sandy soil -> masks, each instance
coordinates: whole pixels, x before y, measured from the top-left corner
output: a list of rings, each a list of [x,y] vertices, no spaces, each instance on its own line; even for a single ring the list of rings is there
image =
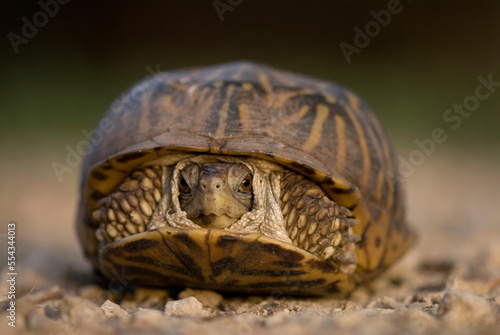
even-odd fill
[[[34,153],[25,159],[19,156],[8,162],[2,161],[0,209],[0,240],[2,272],[0,286],[0,334],[38,333],[57,334],[165,333],[170,334],[300,334],[347,333],[374,334],[500,334],[500,224],[498,204],[500,197],[500,165],[480,156],[456,157],[437,154],[431,157],[406,180],[410,221],[419,234],[419,242],[406,257],[373,283],[357,290],[347,299],[324,298],[300,299],[284,296],[269,297],[222,295],[215,292],[190,290],[172,291],[145,289],[125,290],[121,283],[97,283],[89,265],[81,255],[74,231],[74,221],[77,196],[78,172],[67,173],[60,184],[50,167],[54,156]],[[16,328],[8,326],[9,306],[6,260],[7,240],[7,223],[12,220],[16,222]]]

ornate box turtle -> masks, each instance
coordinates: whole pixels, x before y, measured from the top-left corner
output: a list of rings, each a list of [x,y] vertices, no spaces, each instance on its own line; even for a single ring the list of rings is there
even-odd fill
[[[256,63],[238,62],[215,66],[159,73],[135,85],[114,103],[101,122],[103,136],[85,158],[77,228],[83,249],[95,268],[108,278],[124,276],[133,284],[159,286],[188,286],[227,291],[243,291],[255,293],[319,294],[351,291],[356,285],[378,274],[406,252],[413,239],[405,220],[402,189],[396,177],[395,155],[391,143],[376,117],[365,103],[351,91],[329,82],[287,72]]]

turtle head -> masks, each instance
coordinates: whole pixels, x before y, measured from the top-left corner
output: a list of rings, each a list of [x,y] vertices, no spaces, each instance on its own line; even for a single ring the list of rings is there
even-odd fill
[[[230,163],[207,163],[205,164],[193,164],[188,166],[181,170],[179,181],[179,197],[181,209],[187,213],[187,217],[195,223],[202,227],[209,228],[227,228],[237,221],[244,214],[251,210],[253,202],[252,177],[251,171],[244,164]]]

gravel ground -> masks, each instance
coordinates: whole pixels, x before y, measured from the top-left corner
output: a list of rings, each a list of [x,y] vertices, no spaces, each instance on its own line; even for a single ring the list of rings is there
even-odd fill
[[[6,234],[8,220],[16,221],[16,328],[10,328],[7,308],[9,304],[6,259],[0,259],[3,268],[0,285],[0,334],[40,333],[47,334],[126,334],[133,333],[160,334],[289,334],[358,334],[500,334],[500,222],[498,204],[500,197],[500,165],[481,156],[431,157],[407,179],[409,216],[412,226],[420,233],[418,242],[408,255],[377,280],[357,290],[347,299],[331,298],[296,298],[277,294],[271,297],[231,295],[188,289],[169,291],[143,288],[127,289],[119,282],[99,282],[82,256],[74,232],[74,220],[77,197],[78,172],[68,173],[60,184],[51,170],[51,157],[35,154],[28,159],[2,163],[0,209],[2,226],[0,232]],[[6,235],[0,235],[3,256],[7,246]]]

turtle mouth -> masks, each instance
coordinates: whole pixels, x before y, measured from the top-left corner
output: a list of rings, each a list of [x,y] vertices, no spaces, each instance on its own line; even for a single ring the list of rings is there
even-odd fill
[[[225,214],[218,215],[212,214],[207,215],[200,215],[194,218],[190,218],[194,223],[204,228],[215,228],[222,229],[227,228],[237,222],[239,218],[232,218]]]

